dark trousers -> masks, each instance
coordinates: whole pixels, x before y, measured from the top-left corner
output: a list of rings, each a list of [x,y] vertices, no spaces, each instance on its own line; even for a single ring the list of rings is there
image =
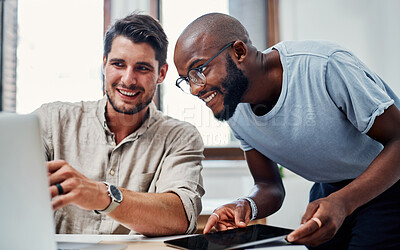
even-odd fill
[[[350,215],[345,219],[343,224],[333,239],[317,247],[309,247],[309,249],[349,249],[353,250],[364,249],[400,249],[400,181],[399,181],[386,191],[371,201],[358,208]],[[325,197],[347,185],[352,180],[335,183],[315,183],[310,192],[310,201]]]

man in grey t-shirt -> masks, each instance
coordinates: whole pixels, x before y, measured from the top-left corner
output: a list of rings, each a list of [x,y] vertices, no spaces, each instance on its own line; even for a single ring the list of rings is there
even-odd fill
[[[177,86],[202,99],[218,119],[227,120],[235,136],[239,139],[255,182],[254,187],[248,196],[218,208],[210,217],[204,229],[205,234],[214,226],[219,230],[246,226],[252,219],[265,217],[279,210],[284,197],[284,188],[278,171],[277,162],[307,179],[316,182],[310,193],[310,202],[301,221],[302,225],[287,237],[287,241],[325,249],[345,249],[353,247],[400,247],[400,224],[391,222],[400,221],[400,201],[396,198],[400,193],[400,100],[386,84],[349,51],[333,43],[318,41],[282,42],[263,52],[258,51],[252,44],[246,30],[240,22],[227,14],[211,13],[196,19],[180,35],[175,48],[174,61],[180,76],[176,82]]]

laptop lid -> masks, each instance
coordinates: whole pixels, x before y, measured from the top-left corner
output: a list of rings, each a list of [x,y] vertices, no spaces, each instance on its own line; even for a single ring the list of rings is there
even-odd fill
[[[45,165],[45,160],[43,146],[40,135],[40,130],[38,117],[34,114],[22,115],[0,112],[0,198],[1,202],[0,209],[0,219],[1,223],[0,232],[0,249],[56,249],[53,213],[51,205],[51,199],[48,184],[47,169]]]

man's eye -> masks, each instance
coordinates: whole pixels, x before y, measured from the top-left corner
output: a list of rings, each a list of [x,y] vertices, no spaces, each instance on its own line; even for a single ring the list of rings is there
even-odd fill
[[[142,66],[137,67],[138,70],[143,71],[150,71],[150,69],[146,67]]]
[[[122,63],[116,62],[114,63],[112,63],[112,65],[117,67],[121,67],[124,65]]]

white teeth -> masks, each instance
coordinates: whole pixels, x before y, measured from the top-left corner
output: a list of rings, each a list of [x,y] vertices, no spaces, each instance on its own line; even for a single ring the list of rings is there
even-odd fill
[[[124,91],[122,90],[120,90],[118,91],[124,95],[129,96],[134,96],[138,93],[136,91],[136,93]]]
[[[214,92],[214,93],[210,95],[210,96],[205,99],[202,100],[207,103],[211,101],[216,95],[216,92]]]

